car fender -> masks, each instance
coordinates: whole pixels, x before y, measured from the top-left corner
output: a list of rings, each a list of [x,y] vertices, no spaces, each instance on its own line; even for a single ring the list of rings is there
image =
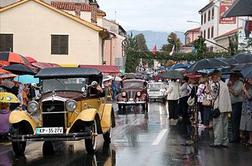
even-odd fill
[[[105,106],[102,114],[101,123],[102,128],[110,128],[115,126],[114,123],[113,119],[111,119],[115,116],[113,115],[114,113],[112,108],[112,104],[105,104]]]
[[[15,110],[11,112],[9,118],[9,123],[12,124],[16,124],[21,122],[24,121],[28,122],[31,126],[34,132],[35,132],[37,125],[37,124],[33,118],[26,112],[24,111],[19,111]]]
[[[99,118],[99,117],[98,112],[96,109],[92,108],[88,109],[86,109],[80,112],[79,114],[72,124],[70,128],[68,128],[67,133],[71,131],[71,127],[72,129],[73,127],[77,121],[89,122],[93,121],[97,118]],[[98,133],[102,133],[100,123],[100,119],[99,119],[98,124]]]

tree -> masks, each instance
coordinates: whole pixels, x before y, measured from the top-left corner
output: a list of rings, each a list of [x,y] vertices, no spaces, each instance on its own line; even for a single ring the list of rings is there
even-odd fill
[[[134,72],[136,71],[136,67],[137,67],[139,63],[139,59],[138,50],[137,41],[135,37],[134,38],[132,34],[131,35],[127,37],[124,43],[126,58],[125,68],[125,72],[128,73]]]
[[[193,42],[193,46],[195,49],[195,50],[197,57],[201,58],[205,57],[207,50],[206,44],[205,43],[205,39],[201,37],[203,36],[199,36],[199,38]]]
[[[148,48],[146,44],[145,36],[141,33],[135,36],[135,38],[137,43],[137,47],[139,51],[148,51]]]
[[[228,37],[229,43],[229,51],[231,55],[235,55],[238,51],[238,36],[236,33],[235,36],[231,37]]]
[[[166,51],[171,52],[173,48],[173,46],[174,48],[175,46],[174,51],[177,52],[180,50],[182,44],[180,40],[177,36],[176,33],[173,32],[169,34],[167,38],[167,40],[168,44],[163,45],[161,49],[162,51]]]

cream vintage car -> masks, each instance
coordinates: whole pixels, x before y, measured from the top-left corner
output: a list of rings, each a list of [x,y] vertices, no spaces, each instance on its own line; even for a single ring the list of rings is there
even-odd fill
[[[115,127],[115,121],[113,109],[111,103],[107,103],[101,92],[98,92],[96,86],[102,82],[102,74],[95,69],[79,68],[50,68],[46,69],[43,69],[36,75],[40,80],[42,86],[41,97],[36,101],[34,100],[29,102],[27,111],[16,110],[11,113],[9,119],[10,124],[12,124],[11,135],[13,150],[16,155],[24,155],[27,141],[44,141],[43,148],[43,153],[47,153],[48,149],[53,149],[52,142],[59,141],[76,141],[84,139],[87,152],[90,153],[94,153],[95,151],[97,135],[102,133],[105,142],[110,142],[110,132],[112,127]]]

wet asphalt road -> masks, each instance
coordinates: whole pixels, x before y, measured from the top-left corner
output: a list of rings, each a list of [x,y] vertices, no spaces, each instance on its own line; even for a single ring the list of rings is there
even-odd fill
[[[230,145],[228,149],[213,149],[208,147],[212,136],[212,132],[205,131],[200,127],[200,137],[198,154],[196,154],[193,146],[184,146],[185,140],[179,133],[179,131],[175,121],[169,121],[168,118],[166,106],[160,103],[151,103],[149,106],[149,111],[148,118],[141,114],[116,115],[116,122],[117,126],[113,129],[112,136],[112,141],[111,145],[104,145],[102,137],[99,136],[98,141],[98,150],[95,156],[91,156],[86,154],[84,145],[84,141],[63,143],[59,144],[55,155],[51,156],[43,156],[42,151],[42,142],[31,143],[27,146],[25,156],[17,159],[12,152],[10,143],[0,143],[0,166],[18,165],[51,166],[72,166],[76,165],[89,166],[142,166],[178,166],[182,165],[189,166],[193,165],[212,166],[225,165],[229,166],[234,165],[248,166],[252,165],[252,148],[246,148],[241,145]],[[114,109],[117,110],[116,104]]]

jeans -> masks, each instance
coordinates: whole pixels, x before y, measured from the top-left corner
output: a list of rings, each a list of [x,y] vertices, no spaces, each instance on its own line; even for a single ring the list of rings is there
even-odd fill
[[[212,119],[211,110],[212,112],[212,107],[210,106],[203,106],[204,111],[203,112],[204,116],[203,120],[204,118],[203,124],[207,126],[209,125],[209,123]]]
[[[177,115],[178,101],[179,100],[168,100],[168,107],[169,115],[169,119],[177,119],[178,118]]]
[[[227,113],[221,113],[219,117],[218,118],[214,118],[213,121],[214,138],[214,144],[217,145],[223,145],[227,146],[228,144],[228,117]]]
[[[232,128],[232,140],[235,141],[239,141],[240,139],[240,129],[239,131],[240,127],[241,114],[242,108],[242,102],[240,102],[232,104],[232,122],[231,120]]]

